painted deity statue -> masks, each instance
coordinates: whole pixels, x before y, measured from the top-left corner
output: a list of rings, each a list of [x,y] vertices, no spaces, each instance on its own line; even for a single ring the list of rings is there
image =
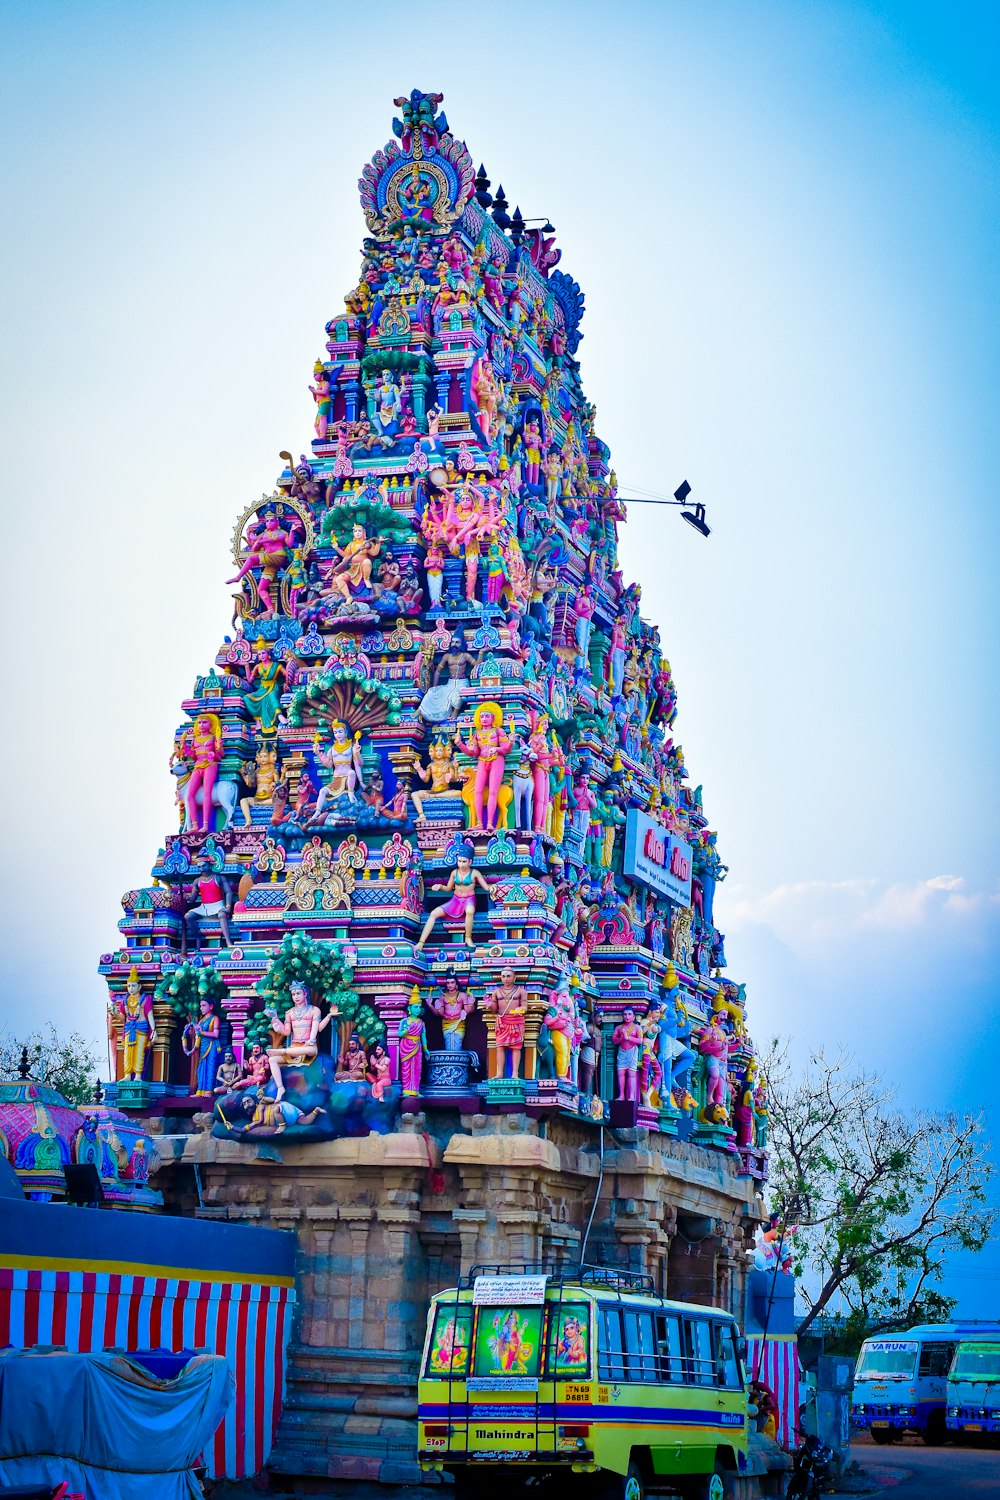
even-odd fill
[[[402,399],[400,389],[396,384],[391,370],[387,368],[382,371],[380,380],[375,389],[376,416],[382,430],[387,432],[399,423],[402,413]]]
[[[464,1044],[464,1038],[467,1018],[475,1008],[475,1003],[471,995],[460,987],[454,972],[449,970],[443,978],[440,994],[430,1001],[430,1009],[441,1018],[445,1051],[462,1051]]]
[[[240,1068],[231,1049],[226,1049],[223,1060],[216,1071],[214,1093],[228,1093],[234,1089],[240,1074]]]
[[[419,1096],[424,1058],[427,1053],[426,1030],[422,1017],[422,1009],[418,988],[414,986],[408,1006],[406,1016],[401,1019],[398,1030],[398,1046],[399,1076],[404,1097]]]
[[[589,585],[585,584],[575,593],[572,609],[575,620],[574,630],[578,665],[587,666],[593,618],[596,607],[596,602]]]
[[[728,1061],[730,1052],[738,1045],[737,1039],[731,1036],[725,1028],[723,1013],[713,1012],[697,1039],[696,1048],[705,1063],[706,1109],[718,1108],[728,1118],[729,1095],[728,1080]]]
[[[595,1010],[594,1015],[584,1020],[585,1031],[579,1055],[579,1088],[582,1093],[588,1095],[594,1092],[594,1083],[603,1044],[603,1032],[599,1013]]]
[[[190,939],[193,935],[196,950],[200,947],[201,922],[207,919],[218,922],[224,946],[231,947],[231,936],[228,922],[229,890],[225,878],[213,870],[211,859],[206,855],[202,855],[199,861],[192,892],[192,903],[185,908],[181,928],[181,957],[186,956]]]
[[[391,1085],[391,1060],[384,1046],[377,1042],[371,1050],[366,1078],[371,1087],[373,1099],[383,1100],[388,1089]]]
[[[193,1058],[195,1071],[195,1094],[213,1094],[222,1050],[220,1038],[221,1026],[220,1019],[211,1002],[206,997],[199,1001],[199,1016],[185,1027],[182,1039],[183,1049],[188,1056]]]
[[[316,404],[315,431],[316,437],[322,441],[326,438],[332,409],[331,390],[330,379],[321,362],[317,361],[314,370],[315,386],[308,387]]]
[[[247,688],[243,695],[243,701],[249,713],[259,722],[261,733],[265,738],[276,735],[280,710],[281,691],[279,683],[286,674],[285,664],[274,657],[270,651],[261,645],[255,661],[248,674]]]
[[[503,731],[502,710],[494,701],[479,704],[473,715],[474,729],[467,742],[456,736],[456,746],[477,761],[473,800],[474,828],[496,829],[500,786],[503,780],[507,754],[512,747],[512,739]],[[488,796],[484,810],[484,795]]]
[[[254,805],[263,806],[271,803],[278,778],[277,757],[277,748],[263,743],[256,753],[255,783],[252,795],[240,799],[239,806],[244,818],[244,825],[249,827],[253,824],[252,810]]]
[[[150,998],[143,995],[137,969],[133,964],[128,978],[124,995],[116,1000],[115,1005],[121,1024],[121,1066],[118,1079],[142,1080],[147,1051],[157,1039],[155,1016]]]
[[[379,538],[369,539],[364,525],[356,524],[352,529],[352,540],[342,548],[334,542],[333,549],[342,561],[333,564],[328,575],[329,595],[338,598],[346,604],[351,604],[358,593],[371,590],[372,559],[380,552],[381,542]]]
[[[623,1011],[621,1023],[612,1032],[612,1041],[617,1049],[615,1058],[619,1100],[638,1102],[638,1074],[640,1053],[644,1037],[633,1009],[627,1008]]]
[[[337,1064],[336,1077],[338,1082],[366,1082],[367,1060],[358,1035],[352,1033]]]
[[[527,993],[524,987],[517,984],[514,969],[505,966],[500,973],[500,983],[485,999],[482,1007],[485,1012],[494,1014],[496,1018],[493,1035],[492,1048],[495,1058],[495,1068],[491,1069],[491,1076],[519,1078],[522,1049],[524,1045],[527,1004]]]
[[[574,1045],[578,1044],[582,1033],[575,1005],[569,990],[569,975],[563,972],[556,987],[550,994],[548,1008],[543,1019],[550,1032],[553,1046],[556,1078],[572,1082],[571,1057]]]
[[[199,715],[182,737],[179,748],[182,756],[192,762],[192,770],[185,789],[185,798],[189,828],[205,831],[211,830],[213,815],[213,792],[223,754],[222,734],[219,716],[214,713],[204,713]]]
[[[248,555],[241,569],[227,584],[240,583],[253,568],[260,569],[257,589],[263,615],[270,616],[276,612],[276,602],[271,592],[278,577],[287,564],[289,553],[303,528],[300,519],[293,513],[286,530],[277,514],[270,512],[262,520],[251,524],[247,529]]]
[[[466,650],[465,633],[459,628],[452,635],[449,648],[441,657],[434,671],[431,686],[422,697],[418,711],[421,717],[429,723],[438,724],[450,719],[454,720],[461,709],[464,695],[469,691],[471,676],[478,660]],[[446,673],[446,680],[442,682],[442,675]]]
[[[426,768],[418,761],[414,761],[413,770],[423,783],[430,783],[427,791],[415,790],[410,793],[418,818],[425,819],[425,801],[448,795],[454,782],[459,778],[460,773],[454,759],[451,741],[437,735],[428,746],[428,764]]]
[[[533,786],[533,813],[532,826],[537,833],[546,831],[549,808],[549,771],[553,758],[548,736],[548,717],[543,714],[536,719],[528,740]]]
[[[251,1048],[249,1056],[245,1058],[242,1073],[233,1083],[233,1091],[252,1089],[258,1090],[264,1087],[270,1074],[268,1057],[260,1042],[254,1042]]]
[[[320,1023],[320,1010],[311,1003],[309,988],[296,980],[290,986],[291,1006],[282,1019],[272,1007],[265,1012],[271,1019],[273,1032],[288,1038],[287,1045],[269,1048],[267,1053],[271,1077],[276,1089],[275,1097],[280,1100],[285,1092],[280,1066],[302,1065],[311,1061],[317,1054],[317,1036]]]
[[[330,779],[320,790],[314,812],[307,826],[324,821],[326,807],[329,802],[335,803],[343,796],[354,802],[357,789],[364,787],[360,745],[359,740],[351,736],[347,726],[340,719],[331,722],[331,743],[328,750],[322,751],[318,748],[319,738],[318,733],[314,745],[314,757],[320,765],[330,770]]]
[[[466,852],[456,855],[456,865],[446,883],[437,882],[431,885],[430,890],[443,890],[450,893],[450,899],[430,913],[415,947],[415,951],[420,951],[437,922],[444,917],[464,921],[464,932],[466,945],[471,947],[473,924],[475,912],[475,892],[477,887],[488,893],[489,887],[482,875],[472,866],[472,852],[466,845]]]

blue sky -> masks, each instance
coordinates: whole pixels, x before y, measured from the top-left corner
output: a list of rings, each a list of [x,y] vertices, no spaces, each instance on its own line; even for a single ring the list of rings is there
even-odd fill
[[[755,1032],[792,1034],[798,1047],[842,1045],[895,1082],[904,1105],[996,1111],[984,1037],[993,1033],[1000,926],[996,767],[998,259],[997,12],[987,5],[515,3],[462,16],[384,1],[377,9],[301,3],[8,4],[0,12],[4,326],[0,389],[10,609],[21,626],[8,647],[1,1019],[17,1030],[40,1015],[99,1034],[103,1000],[93,964],[114,939],[120,893],[143,880],[174,814],[167,758],[180,703],[227,628],[229,536],[237,511],[274,482],[279,448],[303,449],[311,433],[308,382],[326,322],[356,279],[362,224],[355,183],[363,163],[388,137],[393,95],[417,86],[442,90],[451,125],[525,213],[552,216],[567,269],[587,292],[582,371],[622,482],[667,494],[686,476],[715,528],[707,544],[668,513],[634,507],[621,550],[666,641],[680,692],[679,735],[732,873],[719,900],[732,972],[748,980]],[[997,1244],[989,1260],[955,1272],[964,1312],[995,1313]]]

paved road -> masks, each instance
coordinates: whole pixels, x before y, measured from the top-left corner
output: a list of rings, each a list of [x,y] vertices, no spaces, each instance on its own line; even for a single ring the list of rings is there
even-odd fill
[[[1000,1449],[943,1447],[927,1448],[918,1441],[882,1447],[866,1444],[853,1446],[850,1455],[875,1476],[884,1470],[885,1494],[903,1500],[962,1500],[968,1497],[988,1497],[993,1500],[1000,1496]]]

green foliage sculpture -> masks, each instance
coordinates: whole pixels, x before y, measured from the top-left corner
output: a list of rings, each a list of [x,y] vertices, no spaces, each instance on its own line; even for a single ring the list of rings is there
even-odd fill
[[[369,1004],[364,1004],[352,984],[353,968],[344,961],[341,944],[320,941],[300,931],[286,933],[280,947],[255,988],[265,1005],[283,1016],[291,1004],[290,986],[294,982],[305,983],[315,1004],[335,1008],[338,1027],[343,1035],[355,1031],[367,1048],[385,1039],[385,1027]],[[259,1042],[266,1044],[270,1035],[270,1021],[262,1009],[249,1018],[246,1034],[248,1043]]]
[[[155,1000],[168,1003],[177,1016],[186,1022],[198,1016],[200,1000],[207,999],[216,1007],[227,994],[227,986],[214,968],[208,965],[199,966],[186,961],[176,969],[162,977],[155,989]]]
[[[323,542],[328,545],[334,540],[343,547],[350,540],[354,525],[363,526],[369,539],[377,537],[389,545],[402,546],[412,542],[413,534],[412,527],[405,515],[397,512],[383,500],[359,499],[353,502],[341,498],[324,514],[321,533]]]

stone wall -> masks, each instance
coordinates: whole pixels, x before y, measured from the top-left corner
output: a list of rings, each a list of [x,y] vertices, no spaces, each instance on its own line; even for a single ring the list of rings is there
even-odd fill
[[[462,1117],[410,1115],[395,1134],[296,1146],[271,1140],[252,1146],[214,1139],[206,1133],[161,1136],[158,1182],[169,1210],[297,1231],[297,1320],[291,1343],[287,1398],[270,1467],[279,1474],[408,1483],[421,1480],[415,1457],[416,1382],[429,1296],[478,1263],[576,1260],[600,1184],[586,1256],[652,1273],[658,1288],[671,1298],[721,1305],[742,1316],[747,1245],[759,1216],[752,1180],[739,1175],[739,1158],[642,1130],[606,1131],[602,1177],[598,1133],[566,1117],[540,1123],[518,1113]]]

